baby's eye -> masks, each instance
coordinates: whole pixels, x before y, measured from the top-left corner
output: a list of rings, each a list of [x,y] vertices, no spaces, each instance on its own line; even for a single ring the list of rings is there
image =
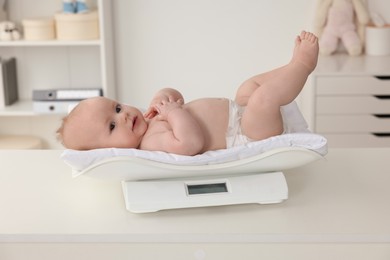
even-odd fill
[[[109,127],[110,131],[110,132],[114,130],[116,125],[115,122],[111,122]]]
[[[120,113],[122,108],[121,107],[120,103],[119,105],[118,103],[115,107],[115,109],[116,113]]]

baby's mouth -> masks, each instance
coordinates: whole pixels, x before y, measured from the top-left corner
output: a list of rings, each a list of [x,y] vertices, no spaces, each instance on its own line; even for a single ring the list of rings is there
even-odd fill
[[[133,119],[132,126],[132,130],[134,130],[137,119],[137,117],[136,115]]]

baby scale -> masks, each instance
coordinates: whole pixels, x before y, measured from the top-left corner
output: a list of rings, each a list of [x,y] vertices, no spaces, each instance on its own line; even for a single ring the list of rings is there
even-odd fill
[[[83,174],[104,178],[109,173],[117,179],[124,180],[122,186],[126,208],[131,212],[136,213],[154,212],[169,209],[201,207],[254,203],[261,204],[280,203],[288,198],[288,187],[282,170],[298,167],[323,157],[316,152],[308,149],[295,147],[287,147],[274,149],[257,155],[242,159],[223,163],[203,165],[178,165],[162,163],[135,157],[120,156],[106,159],[84,170]]]
[[[154,212],[166,209],[214,206],[254,203],[264,204],[279,203],[288,198],[288,190],[286,181],[282,172],[272,172],[259,174],[236,176],[231,176],[220,178],[203,178],[199,180],[190,180],[184,179],[130,182],[122,182],[123,189],[126,207],[129,211],[136,213]]]

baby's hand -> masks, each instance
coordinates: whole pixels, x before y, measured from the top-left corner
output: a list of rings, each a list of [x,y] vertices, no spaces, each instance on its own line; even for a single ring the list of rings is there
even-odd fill
[[[153,107],[158,115],[158,119],[161,120],[166,120],[168,119],[168,115],[174,110],[178,109],[182,109],[182,104],[179,103],[181,102],[163,101]]]
[[[153,98],[148,109],[144,115],[145,118],[150,119],[156,116],[158,113],[155,109],[157,105],[161,104],[163,102],[176,102],[182,105],[184,104],[184,100],[181,94],[177,90],[169,88],[165,88],[165,89],[160,90]]]
[[[177,104],[172,106],[174,106],[178,105],[180,107],[182,106],[184,102],[183,99],[180,99],[176,101],[173,100],[168,97],[165,98],[167,99],[159,100],[155,100],[144,114],[144,117],[148,119],[149,119],[153,118],[159,114],[161,115],[161,111],[162,107],[163,106],[169,103],[175,104]]]

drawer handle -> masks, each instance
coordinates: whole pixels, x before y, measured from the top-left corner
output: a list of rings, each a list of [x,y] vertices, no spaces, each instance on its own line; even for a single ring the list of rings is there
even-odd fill
[[[386,138],[390,137],[390,133],[371,133],[377,137],[379,137],[383,138],[388,137]]]
[[[380,118],[390,118],[390,114],[373,114],[375,117]]]
[[[390,80],[390,76],[388,75],[384,76],[386,75],[382,76],[373,76],[376,78],[380,80]]]
[[[374,95],[375,98],[385,100],[386,99],[390,99],[390,95]]]

